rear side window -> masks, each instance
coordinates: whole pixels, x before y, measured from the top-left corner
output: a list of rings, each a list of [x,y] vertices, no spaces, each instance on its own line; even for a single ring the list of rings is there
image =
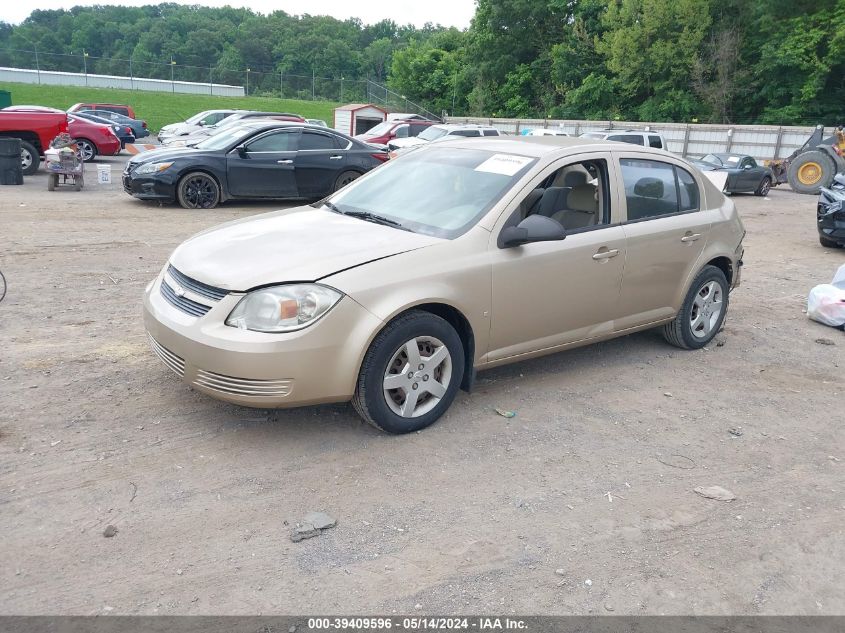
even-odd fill
[[[416,124],[412,123],[410,126],[410,136],[417,136],[429,126],[425,124]]]
[[[104,110],[121,114],[128,116],[128,109],[124,107],[114,106],[100,106],[98,109]]]
[[[480,130],[457,130],[450,133],[450,135],[456,136],[471,137],[475,137],[480,136]]]
[[[249,152],[274,152],[295,151],[297,148],[297,142],[298,134],[286,131],[269,134],[248,144],[246,148]]]
[[[625,134],[619,134],[617,135],[611,135],[607,137],[607,140],[612,141],[617,141],[631,144],[644,145],[643,137],[639,135]]]
[[[305,131],[301,137],[299,145],[299,150],[327,150],[336,149],[337,145],[334,137],[324,134],[313,132]]]
[[[499,136],[499,131],[497,130],[484,130],[483,133],[484,136]]]
[[[699,189],[695,179],[685,170],[659,161],[636,159],[620,159],[627,203],[627,218],[629,222],[698,210],[700,203]]]
[[[660,136],[653,135],[649,135],[649,146],[653,148],[664,149],[663,144]]]

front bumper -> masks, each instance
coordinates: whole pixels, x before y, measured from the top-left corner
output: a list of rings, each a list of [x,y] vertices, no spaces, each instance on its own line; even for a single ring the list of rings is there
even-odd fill
[[[819,236],[831,241],[836,242],[845,247],[845,210],[831,212],[827,212],[820,203],[817,214],[818,220],[817,225]]]
[[[160,293],[164,272],[146,288],[144,299],[144,322],[153,350],[165,364],[193,388],[215,398],[240,405],[264,408],[280,408],[349,400],[353,395],[361,361],[371,339],[382,325],[381,321],[347,296],[315,324],[300,331],[281,334],[269,334],[242,330],[224,325],[225,319],[244,294],[231,293],[222,298],[203,317],[190,316],[175,307]]]
[[[155,176],[143,176],[137,177],[125,172],[122,175],[122,184],[125,192],[139,199],[146,200],[156,200],[171,203],[175,201],[175,183],[159,174]]]

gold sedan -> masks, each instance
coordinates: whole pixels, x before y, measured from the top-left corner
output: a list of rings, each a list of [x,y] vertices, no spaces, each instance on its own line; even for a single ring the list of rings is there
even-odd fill
[[[659,326],[669,343],[689,350],[703,347],[718,333],[725,318],[730,290],[740,284],[744,231],[733,203],[685,161],[664,151],[618,143],[559,137],[500,137],[450,141],[421,148],[372,171],[329,197],[311,205],[240,220],[203,232],[180,245],[144,295],[145,325],[154,351],[183,381],[213,397],[252,407],[285,407],[351,400],[363,419],[388,432],[405,433],[428,427],[446,411],[460,389],[471,390],[476,371]]]

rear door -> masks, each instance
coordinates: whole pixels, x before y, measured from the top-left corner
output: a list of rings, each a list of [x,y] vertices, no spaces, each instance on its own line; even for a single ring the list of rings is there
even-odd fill
[[[333,191],[336,178],[346,169],[348,162],[348,153],[346,148],[350,143],[332,134],[313,130],[303,130],[295,160],[295,174],[299,195],[303,197],[321,197]]]
[[[227,177],[230,195],[245,197],[298,197],[298,191],[295,175],[295,161],[300,129],[292,129],[272,130],[255,137],[244,144],[242,153],[235,148],[227,154]]]
[[[620,330],[673,316],[677,310],[688,278],[700,265],[699,259],[708,238],[711,225],[719,211],[703,209],[704,200],[698,182],[688,170],[667,158],[646,154],[619,152],[615,154],[618,161],[625,212],[623,226],[627,248],[620,303],[622,317],[618,322]]]

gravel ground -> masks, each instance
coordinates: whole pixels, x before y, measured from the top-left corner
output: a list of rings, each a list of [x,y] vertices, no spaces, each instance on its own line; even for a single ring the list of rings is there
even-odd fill
[[[0,614],[492,613],[556,614],[845,614],[845,501],[842,372],[845,344],[842,332],[810,322],[802,312],[809,287],[829,280],[845,255],[819,247],[814,228],[814,198],[778,188],[765,198],[734,196],[748,230],[743,285],[733,293],[726,329],[707,350],[679,352],[651,331],[482,373],[473,395],[461,393],[445,418],[425,432],[402,437],[385,436],[359,421],[348,404],[280,411],[247,409],[216,402],[180,384],[147,348],[140,315],[140,294],[178,243],[207,226],[282,206],[278,203],[233,205],[202,213],[142,203],[125,196],[117,182],[124,158],[111,158],[114,183],[48,194],[43,171],[19,187],[0,187],[0,268],[8,280],[8,295],[0,305]],[[289,532],[309,511],[327,511],[338,523],[315,538],[293,544]],[[719,484],[737,495],[732,503],[702,498],[693,488]],[[500,418],[494,407],[517,411],[514,419]]]

